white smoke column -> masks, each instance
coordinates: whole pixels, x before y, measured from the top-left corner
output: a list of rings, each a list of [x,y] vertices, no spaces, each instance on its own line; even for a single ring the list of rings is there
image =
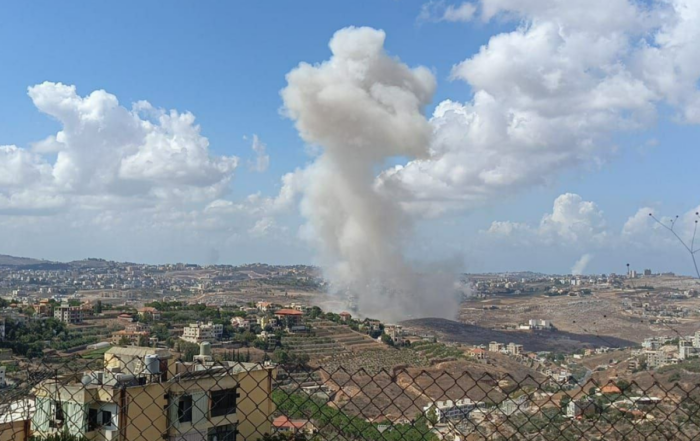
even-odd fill
[[[591,254],[584,254],[577,260],[571,269],[572,275],[582,275],[586,269],[593,257]]]
[[[384,52],[385,33],[378,29],[349,27],[336,32],[330,43],[332,59],[317,65],[302,63],[287,75],[288,86],[281,91],[286,113],[294,121],[302,138],[308,143],[322,148],[322,153],[305,171],[301,209],[308,222],[307,229],[317,242],[326,274],[335,288],[356,295],[360,314],[393,319],[421,316],[454,316],[456,312],[450,275],[431,272],[432,276],[417,273],[403,258],[402,247],[412,225],[397,202],[378,193],[374,185],[378,170],[389,157],[427,158],[432,129],[423,114],[423,109],[431,100],[435,87],[435,79],[426,67],[410,68]]]

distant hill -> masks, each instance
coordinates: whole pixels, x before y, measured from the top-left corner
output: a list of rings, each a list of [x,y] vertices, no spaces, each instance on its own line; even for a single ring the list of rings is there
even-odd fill
[[[10,267],[29,266],[42,264],[49,263],[49,261],[30,258],[10,256],[8,255],[0,255],[0,267]]]

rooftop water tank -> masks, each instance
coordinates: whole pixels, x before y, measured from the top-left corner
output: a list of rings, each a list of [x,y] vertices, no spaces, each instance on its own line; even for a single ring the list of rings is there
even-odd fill
[[[145,369],[148,374],[156,375],[160,373],[160,360],[157,355],[153,354],[145,355],[144,365],[145,363]]]
[[[205,356],[211,356],[212,352],[211,348],[211,344],[208,342],[202,342],[200,346],[200,355]]]

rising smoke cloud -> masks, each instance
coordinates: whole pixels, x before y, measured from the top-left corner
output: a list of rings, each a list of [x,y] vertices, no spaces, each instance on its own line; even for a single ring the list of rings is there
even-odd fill
[[[318,248],[322,264],[334,290],[356,295],[359,314],[393,319],[421,316],[454,316],[457,304],[453,297],[453,275],[446,271],[432,271],[423,275],[404,259],[402,248],[413,225],[397,201],[377,191],[375,184],[377,168],[391,157],[427,158],[432,130],[422,111],[431,100],[436,86],[435,76],[425,67],[410,68],[395,58],[388,56],[384,49],[385,33],[379,29],[349,27],[336,32],[330,42],[332,58],[315,66],[303,62],[286,76],[288,84],[281,92],[286,115],[293,120],[303,140],[322,149],[314,163],[304,170],[301,211],[307,220],[306,230]]]
[[[582,275],[585,271],[588,265],[593,257],[591,254],[584,254],[574,264],[571,269],[571,275]]]

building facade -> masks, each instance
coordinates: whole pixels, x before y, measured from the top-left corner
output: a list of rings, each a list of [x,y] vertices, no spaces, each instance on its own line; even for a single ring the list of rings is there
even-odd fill
[[[166,349],[138,348],[111,348],[105,355],[103,371],[86,372],[81,379],[69,376],[45,380],[35,387],[36,409],[31,421],[32,434],[41,437],[61,432],[90,440],[111,441],[165,440],[170,441],[232,441],[255,440],[271,432],[271,416],[274,410],[271,394],[273,380],[276,374],[275,369],[249,363],[232,363],[221,365],[176,362]]]
[[[223,325],[219,324],[214,324],[213,322],[205,323],[199,322],[186,326],[183,330],[182,340],[192,343],[200,344],[205,341],[221,340],[223,333]]]
[[[64,303],[54,308],[54,318],[65,323],[70,324],[75,324],[83,322],[83,309],[79,306],[70,306]]]

